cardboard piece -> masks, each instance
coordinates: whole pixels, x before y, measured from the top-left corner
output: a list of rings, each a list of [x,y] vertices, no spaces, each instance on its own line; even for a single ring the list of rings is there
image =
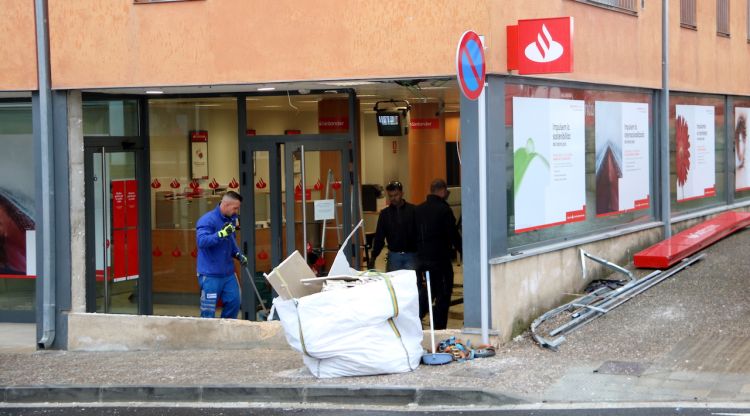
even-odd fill
[[[342,244],[326,277],[317,277],[312,271],[298,251],[294,252],[268,274],[265,277],[282,300],[297,298],[320,292],[326,279],[341,279],[350,276],[354,281],[359,273],[350,266],[344,251],[350,239],[363,223],[361,220]]]
[[[299,252],[295,251],[289,256],[266,276],[267,279],[281,299],[286,300],[300,297],[319,292],[322,288],[322,282],[315,284],[305,284],[300,281],[303,279],[308,279],[316,277]]]

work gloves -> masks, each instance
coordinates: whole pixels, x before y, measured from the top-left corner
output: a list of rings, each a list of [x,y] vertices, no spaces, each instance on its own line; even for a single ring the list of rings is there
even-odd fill
[[[248,258],[243,254],[241,252],[237,252],[234,256],[240,263],[243,266],[247,266],[248,262]]]
[[[235,229],[234,225],[230,222],[227,222],[218,232],[217,234],[219,238],[223,238],[227,237],[233,233],[234,233]]]

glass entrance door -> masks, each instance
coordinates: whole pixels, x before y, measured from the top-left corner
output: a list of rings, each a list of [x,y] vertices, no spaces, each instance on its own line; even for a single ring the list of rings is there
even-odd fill
[[[290,142],[285,145],[285,187],[292,192],[285,192],[286,241],[292,241],[293,245],[287,247],[286,253],[289,254],[296,250],[302,255],[316,274],[325,275],[330,267],[337,252],[352,229],[352,205],[350,174],[350,164],[348,147],[339,143],[323,142],[314,143],[302,142]],[[353,259],[349,262],[355,267],[357,259]]]
[[[106,147],[86,149],[86,178],[87,212],[94,214],[87,216],[87,311],[92,312],[138,314],[139,256],[139,195],[136,174],[137,153],[133,151],[108,151]]]
[[[352,185],[348,179],[351,164],[348,142],[344,140],[315,140],[287,141],[288,136],[254,136],[243,145],[242,184],[243,203],[241,218],[252,218],[252,222],[243,220],[243,227],[254,226],[254,233],[242,233],[242,247],[249,259],[249,267],[261,295],[268,304],[272,297],[272,290],[263,276],[296,250],[307,259],[308,264],[318,274],[324,275],[330,266],[341,243],[352,229]],[[243,311],[252,311],[259,307],[254,291],[247,289],[249,283],[247,275],[243,275],[243,304],[242,309],[246,319],[255,319],[255,315]],[[350,262],[355,268],[359,260],[358,256]]]

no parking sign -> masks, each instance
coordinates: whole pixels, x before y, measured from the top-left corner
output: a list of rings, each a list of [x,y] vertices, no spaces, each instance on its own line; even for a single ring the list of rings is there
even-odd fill
[[[472,31],[467,31],[461,36],[456,53],[456,62],[459,86],[463,94],[470,100],[477,100],[484,89],[486,71],[485,70],[485,61],[484,50],[482,42],[478,35]]]

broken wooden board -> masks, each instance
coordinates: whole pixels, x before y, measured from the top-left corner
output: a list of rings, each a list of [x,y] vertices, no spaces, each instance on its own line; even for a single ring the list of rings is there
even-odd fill
[[[320,292],[322,288],[322,282],[307,284],[303,283],[302,280],[314,279],[316,276],[298,251],[295,251],[267,275],[267,279],[275,291],[281,299],[285,300],[302,297],[311,294]]]

